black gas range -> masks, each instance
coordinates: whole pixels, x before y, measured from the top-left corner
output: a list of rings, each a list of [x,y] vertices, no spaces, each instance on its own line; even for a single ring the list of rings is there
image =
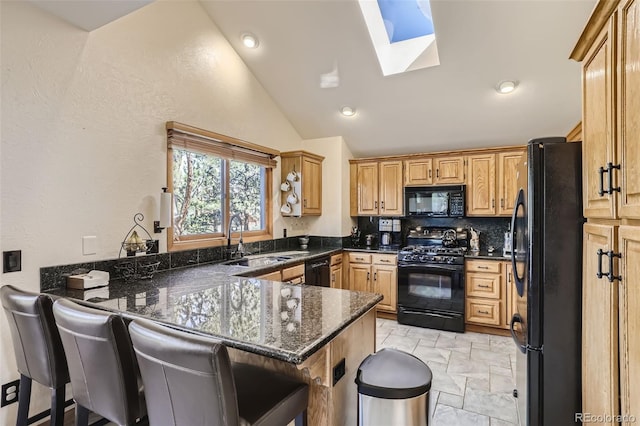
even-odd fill
[[[465,309],[464,290],[464,256],[468,247],[468,234],[466,229],[436,228],[420,228],[411,231],[407,238],[408,245],[401,250],[398,255],[398,323],[458,332],[464,332],[464,313]]]

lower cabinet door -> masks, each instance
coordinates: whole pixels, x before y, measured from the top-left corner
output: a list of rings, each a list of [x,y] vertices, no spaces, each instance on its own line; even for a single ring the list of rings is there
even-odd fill
[[[618,365],[618,282],[610,282],[605,275],[598,279],[598,271],[608,272],[609,264],[607,255],[598,254],[600,249],[604,253],[616,249],[615,226],[586,223],[583,228],[583,282],[582,325],[582,409],[583,413],[604,414],[614,416],[619,415]],[[601,424],[614,425],[619,423],[611,421]]]
[[[351,263],[349,266],[349,289],[355,291],[371,292],[370,291],[371,268],[369,264],[355,264]]]
[[[397,268],[394,266],[372,266],[373,278],[373,292],[383,294],[383,299],[377,306],[378,310],[383,310],[389,312],[395,313],[397,309]]]
[[[620,270],[621,280],[619,285],[620,293],[619,297],[620,321],[620,365],[621,415],[634,415],[640,417],[640,287],[640,226],[621,226],[618,233],[619,237],[618,245],[621,254],[620,263]],[[623,420],[622,425],[632,424]]]

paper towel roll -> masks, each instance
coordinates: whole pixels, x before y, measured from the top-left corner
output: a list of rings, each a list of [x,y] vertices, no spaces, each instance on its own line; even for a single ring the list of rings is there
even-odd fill
[[[168,228],[172,226],[171,214],[172,200],[172,193],[166,192],[162,192],[160,199],[160,220],[159,218],[161,228]]]

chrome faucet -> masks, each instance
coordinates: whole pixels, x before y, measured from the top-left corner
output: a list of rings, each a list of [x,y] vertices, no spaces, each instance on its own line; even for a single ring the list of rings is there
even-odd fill
[[[243,222],[240,214],[235,214],[230,218],[229,223],[227,237],[227,249],[228,255],[232,257],[231,246],[231,226],[235,218],[240,222],[240,236],[237,249],[235,253],[240,255],[240,257],[243,257],[245,253],[244,250],[242,234]]]

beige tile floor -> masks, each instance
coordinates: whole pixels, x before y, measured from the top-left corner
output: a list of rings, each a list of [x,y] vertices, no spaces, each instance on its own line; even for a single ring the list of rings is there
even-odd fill
[[[499,426],[518,424],[517,406],[512,394],[515,384],[515,346],[510,338],[506,337],[475,333],[455,333],[403,325],[391,320],[377,319],[376,344],[377,350],[386,347],[393,347],[413,354],[422,360],[432,369],[433,377],[430,398],[430,426]]]

